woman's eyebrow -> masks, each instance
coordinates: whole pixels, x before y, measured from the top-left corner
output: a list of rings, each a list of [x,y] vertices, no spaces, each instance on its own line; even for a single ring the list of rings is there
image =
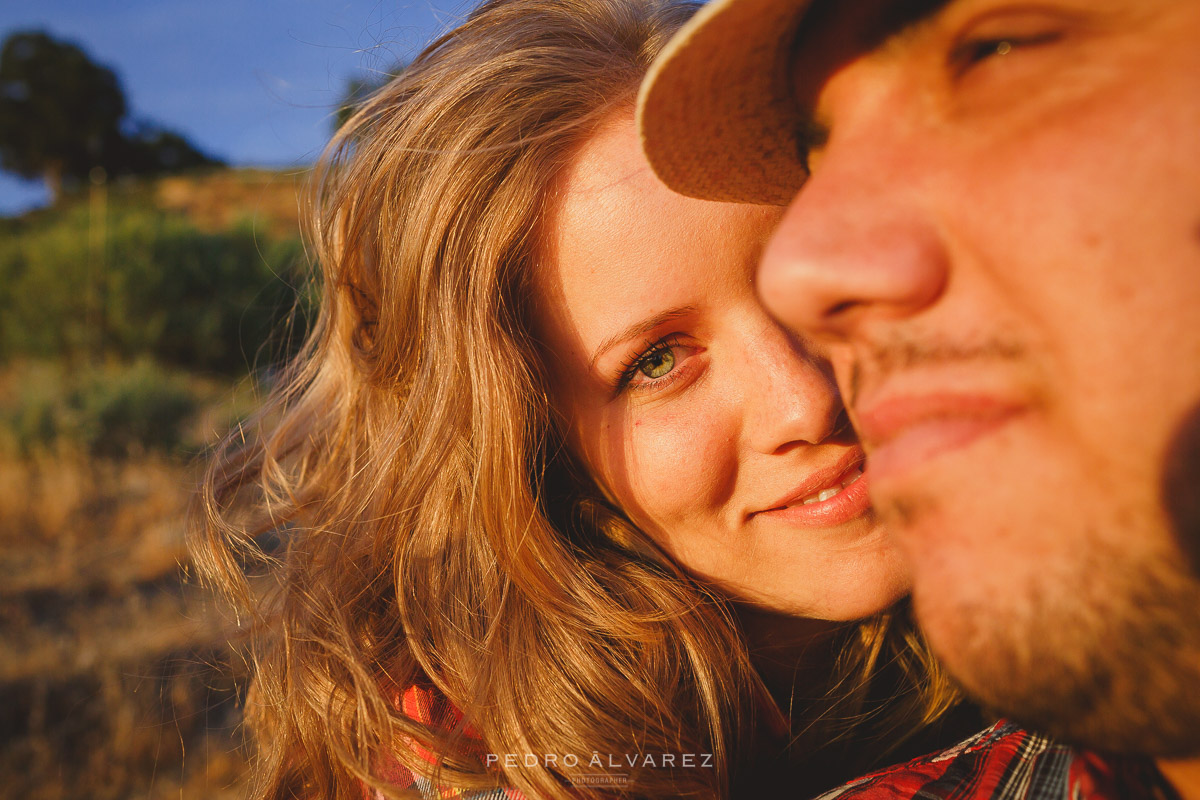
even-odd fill
[[[654,316],[634,323],[616,334],[603,340],[593,353],[589,363],[589,369],[594,369],[596,362],[608,351],[619,344],[639,336],[643,336],[665,323],[688,315],[696,312],[696,306],[686,305],[670,309]]]

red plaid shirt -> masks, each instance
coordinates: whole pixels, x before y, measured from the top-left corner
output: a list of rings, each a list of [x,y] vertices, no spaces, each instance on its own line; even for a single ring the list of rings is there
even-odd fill
[[[872,773],[820,796],[817,800],[1180,800],[1178,796],[1149,759],[1107,757],[1059,744],[1045,737],[1031,733],[1010,722],[1002,721],[950,748]],[[524,794],[510,788],[462,792],[434,785],[427,779],[413,774],[397,761],[387,766],[382,777],[394,786],[416,790],[424,800],[525,800]],[[396,698],[396,705],[412,719],[449,728],[462,722],[462,714],[436,692],[423,687],[411,687]],[[433,764],[434,755],[418,748],[418,753]],[[373,800],[381,796],[371,791],[366,795]]]
[[[1178,796],[1149,759],[1108,757],[1075,749],[1027,731],[1010,722],[1004,721],[948,749],[872,773],[821,796],[818,800],[1178,800]]]
[[[415,774],[397,761],[393,761],[385,766],[380,777],[398,789],[416,790],[423,800],[526,800],[524,794],[511,788],[465,791],[436,786],[427,778]],[[449,729],[461,723],[464,716],[439,693],[429,687],[413,686],[393,697],[393,703],[408,717],[423,723]],[[414,744],[417,754],[430,763],[436,763],[436,756],[427,750]],[[368,800],[382,800],[382,794],[369,790],[366,794]],[[470,737],[479,737],[468,725],[464,732]],[[481,745],[479,754],[482,762],[485,754]]]

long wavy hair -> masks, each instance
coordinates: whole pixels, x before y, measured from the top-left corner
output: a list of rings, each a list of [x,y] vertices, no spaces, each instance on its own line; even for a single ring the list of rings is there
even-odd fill
[[[191,543],[198,571],[237,602],[254,626],[254,676],[245,717],[256,742],[255,797],[361,797],[365,785],[392,796],[386,766],[397,763],[439,785],[464,789],[511,786],[531,797],[727,797],[751,770],[764,730],[787,720],[754,671],[737,617],[727,601],[689,577],[609,504],[568,452],[527,317],[530,274],[553,181],[599,123],[632,104],[638,83],[656,54],[696,5],[668,0],[488,0],[365,103],[337,133],[312,176],[307,239],[319,273],[320,311],[299,354],[284,367],[260,411],[230,435],[211,458],[193,516]],[[877,757],[943,712],[953,699],[902,611],[844,627],[837,635],[838,662],[799,721],[809,742],[853,739]],[[712,753],[711,768],[633,770],[624,785],[596,787],[584,780],[591,753]],[[402,713],[396,692],[426,686],[464,713],[459,725],[432,725]],[[578,754],[578,768],[540,758],[487,767],[479,753]],[[881,696],[875,676],[885,667],[900,676]]]

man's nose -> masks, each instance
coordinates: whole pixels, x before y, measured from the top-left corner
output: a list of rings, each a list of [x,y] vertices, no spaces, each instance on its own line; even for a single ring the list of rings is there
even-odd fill
[[[869,151],[832,145],[821,160],[821,165],[794,199],[764,254],[757,281],[759,293],[768,310],[792,330],[821,339],[852,341],[865,334],[873,322],[913,316],[934,303],[944,290],[948,273],[945,249],[929,214],[922,208],[920,193],[892,169],[873,170]]]

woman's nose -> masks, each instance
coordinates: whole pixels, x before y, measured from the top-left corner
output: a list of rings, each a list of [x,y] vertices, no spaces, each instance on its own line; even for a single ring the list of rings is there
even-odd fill
[[[755,338],[756,355],[746,361],[753,373],[743,388],[747,411],[744,422],[748,443],[753,450],[768,454],[783,452],[796,445],[821,443],[845,426],[843,404],[828,363],[811,352],[791,334],[772,321],[769,332]]]

